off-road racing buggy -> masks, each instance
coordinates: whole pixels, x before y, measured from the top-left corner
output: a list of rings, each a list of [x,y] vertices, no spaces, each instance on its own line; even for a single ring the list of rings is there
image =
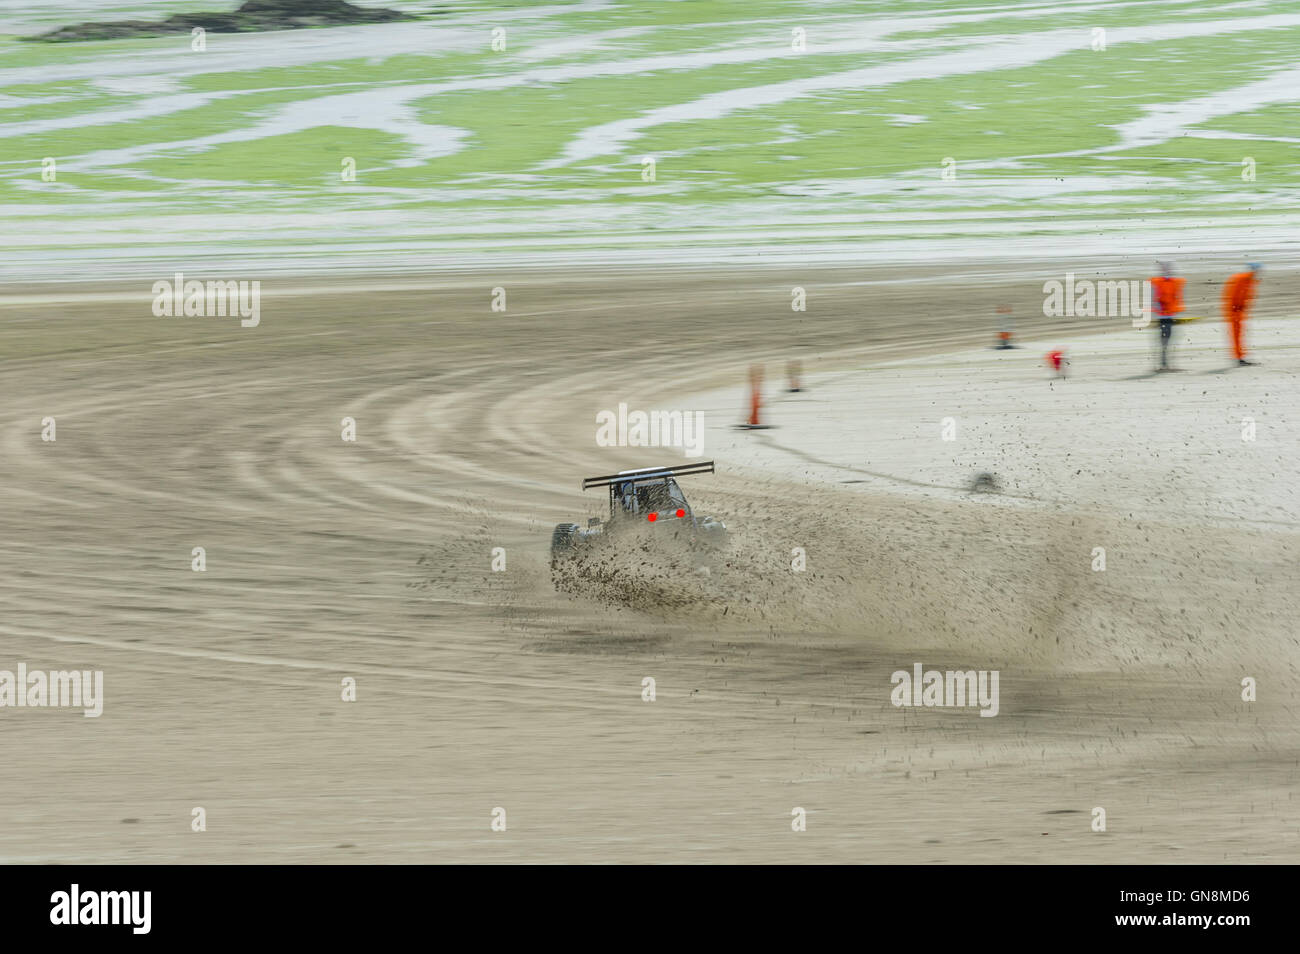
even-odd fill
[[[687,535],[702,543],[719,544],[725,542],[726,528],[724,523],[712,517],[696,516],[675,479],[680,476],[715,472],[713,460],[671,468],[659,467],[624,471],[611,475],[587,478],[582,481],[582,490],[603,486],[608,487],[610,515],[607,523],[592,517],[585,529],[574,523],[559,523],[553,531],[551,549],[552,560],[568,555],[577,548],[631,526],[654,527],[656,533],[671,533],[676,536]]]

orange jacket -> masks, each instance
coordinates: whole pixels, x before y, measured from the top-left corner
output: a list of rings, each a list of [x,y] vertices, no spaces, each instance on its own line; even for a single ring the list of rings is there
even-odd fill
[[[1154,311],[1158,316],[1171,317],[1182,312],[1184,308],[1182,295],[1185,279],[1161,276],[1150,279],[1154,301]]]
[[[1254,297],[1257,284],[1257,277],[1252,270],[1233,274],[1224,285],[1223,294],[1223,308],[1225,317],[1244,317]]]

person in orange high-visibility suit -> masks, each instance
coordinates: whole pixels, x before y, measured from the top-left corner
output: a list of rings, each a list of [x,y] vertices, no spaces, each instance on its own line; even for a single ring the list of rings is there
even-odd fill
[[[1251,304],[1255,296],[1262,266],[1257,263],[1251,263],[1246,271],[1237,273],[1231,276],[1224,285],[1222,301],[1225,321],[1229,324],[1229,328],[1233,352],[1239,366],[1253,365],[1257,363],[1246,359],[1243,338],[1243,323],[1247,316]]]
[[[1156,371],[1163,372],[1177,370],[1169,366],[1168,353],[1175,319],[1183,310],[1183,289],[1186,279],[1173,277],[1173,264],[1166,262],[1159,263],[1161,275],[1150,279],[1153,302],[1153,309],[1159,320],[1160,348],[1160,363]]]

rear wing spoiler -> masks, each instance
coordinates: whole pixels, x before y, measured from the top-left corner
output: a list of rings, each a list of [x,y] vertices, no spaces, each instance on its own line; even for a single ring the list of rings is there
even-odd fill
[[[662,477],[674,477],[705,473],[715,473],[714,461],[705,461],[678,467],[654,467],[628,471],[617,474],[587,478],[583,480],[582,487],[584,491],[593,487],[609,486],[618,483]]]

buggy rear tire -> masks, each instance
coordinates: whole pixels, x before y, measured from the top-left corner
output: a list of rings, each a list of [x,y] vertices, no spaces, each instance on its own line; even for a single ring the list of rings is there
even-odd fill
[[[551,555],[553,559],[570,553],[575,545],[576,536],[579,530],[578,525],[573,523],[561,523],[556,526],[552,534],[551,547]]]

